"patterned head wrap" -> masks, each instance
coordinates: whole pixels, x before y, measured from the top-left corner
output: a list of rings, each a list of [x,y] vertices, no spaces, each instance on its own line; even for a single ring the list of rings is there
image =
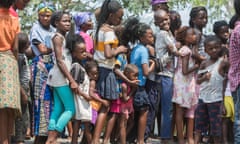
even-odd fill
[[[161,3],[167,3],[169,1],[167,0],[151,0],[151,5],[155,5]]]
[[[81,29],[80,28],[81,25],[87,22],[91,19],[91,13],[89,12],[80,12],[76,14],[73,16],[73,18],[75,23],[76,29],[76,33],[79,33]]]
[[[51,3],[45,2],[43,2],[39,4],[38,9],[38,13],[48,12],[52,13],[56,10],[54,5]]]

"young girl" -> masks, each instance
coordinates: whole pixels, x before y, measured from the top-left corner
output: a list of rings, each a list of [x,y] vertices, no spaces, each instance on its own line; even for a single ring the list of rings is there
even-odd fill
[[[64,128],[75,113],[74,96],[72,90],[76,93],[78,92],[78,85],[72,76],[71,77],[70,71],[72,59],[69,51],[66,47],[66,42],[65,37],[66,33],[70,30],[71,26],[71,18],[69,13],[62,11],[58,11],[53,15],[52,20],[52,25],[57,28],[57,32],[53,35],[52,39],[54,54],[54,66],[50,71],[48,77],[47,84],[53,87],[54,102],[54,106],[49,123],[49,128],[48,139],[46,144],[55,143],[57,139],[58,133],[62,132]]]
[[[99,96],[96,90],[96,85],[99,75],[98,65],[96,61],[92,60],[86,62],[85,69],[88,75],[90,82],[89,91],[89,95],[91,98],[90,103],[92,107],[92,121],[91,121],[94,126],[97,120],[98,112],[100,109],[101,105],[103,105],[107,107],[109,105],[108,101],[101,98]]]
[[[226,57],[220,57],[221,53],[221,43],[220,39],[215,36],[208,36],[204,42],[205,50],[210,57],[210,59],[202,62],[200,66],[198,73],[197,83],[200,84],[200,90],[198,106],[195,113],[196,114],[195,123],[195,144],[199,143],[202,132],[206,132],[210,126],[210,135],[213,137],[214,143],[221,143],[222,130],[221,123],[222,119],[221,118],[221,110],[223,98],[224,97],[223,92],[224,91],[223,86],[225,77],[228,70],[229,65],[228,61]]]
[[[222,20],[220,21],[216,21],[213,26],[213,30],[217,37],[221,40],[222,44],[222,47],[227,48],[229,48],[229,36],[230,38],[229,26],[226,21]]]
[[[72,76],[79,86],[79,93],[78,93],[74,95],[75,109],[76,112],[74,117],[73,126],[72,144],[77,144],[78,142],[79,126],[80,128],[81,123],[84,125],[85,129],[84,128],[84,133],[86,137],[89,144],[91,143],[91,134],[89,128],[90,128],[90,124],[92,117],[92,109],[89,102],[90,98],[88,94],[89,88],[89,80],[82,63],[87,57],[86,51],[86,47],[85,42],[83,38],[77,34],[76,35],[68,36],[67,41],[67,47],[72,49],[71,50],[73,62],[72,66],[71,71]]]
[[[129,131],[132,128],[133,124],[132,126],[133,116],[134,118],[133,113],[134,112],[133,105],[133,95],[135,91],[135,88],[124,82],[121,85],[121,95],[122,93],[121,101],[121,105],[120,112],[121,110],[120,117],[120,123],[119,121],[120,127],[120,143],[122,144],[126,144],[126,137]],[[138,67],[132,64],[127,64],[124,69],[124,74],[129,80],[133,81],[138,79]]]
[[[105,0],[101,8],[101,11],[99,15],[98,24],[96,32],[96,44],[94,56],[94,59],[98,62],[99,66],[99,72],[100,76],[97,84],[97,88],[101,97],[109,101],[109,106],[112,100],[116,100],[118,98],[117,87],[117,83],[113,70],[115,62],[115,56],[120,53],[128,51],[126,50],[128,49],[123,46],[118,46],[118,40],[116,36],[113,27],[114,26],[120,25],[123,14],[123,9],[120,3],[114,0],[108,1],[110,0]],[[101,109],[100,109],[94,132],[93,139],[93,144],[99,143],[99,141],[100,135],[104,125],[104,122],[106,119],[109,108],[102,105]]]
[[[131,36],[130,39],[132,43],[137,43],[135,42],[139,41],[136,46],[132,49],[130,56],[130,62],[131,64],[135,64],[138,68],[139,71],[138,76],[139,81],[140,79],[139,86],[134,97],[134,109],[136,112],[138,116],[135,118],[139,121],[137,121],[137,143],[142,144],[144,143],[144,135],[146,127],[147,116],[149,107],[149,101],[148,96],[145,89],[146,78],[150,72],[154,70],[155,63],[151,60],[149,61],[148,49],[147,49],[146,45],[152,45],[154,41],[153,33],[150,27],[150,26],[147,25],[143,23],[137,23],[134,25],[132,25],[132,30],[129,32]]]
[[[91,19],[91,13],[89,12],[80,12],[76,14],[73,17],[75,23],[76,29],[76,34],[78,34],[82,36],[83,37],[86,44],[86,50],[88,55],[86,55],[90,58],[94,57],[93,56],[94,50],[93,40],[89,34],[87,34],[87,31],[93,29],[93,23]]]
[[[194,50],[193,53],[195,57],[201,61],[207,58],[209,58],[208,57],[204,49],[204,42],[206,35],[204,35],[203,30],[204,26],[205,28],[208,21],[208,14],[206,8],[201,6],[199,6],[191,9],[190,15],[190,19],[189,23],[190,27],[194,28],[198,37],[199,41],[198,45],[192,50]]]
[[[0,67],[0,144],[7,144],[11,143],[10,138],[14,133],[14,121],[17,116],[20,116],[21,111],[20,94],[20,89],[19,76],[17,58],[18,60],[18,40],[17,35],[20,31],[20,27],[19,23],[18,18],[14,17],[10,14],[9,8],[16,0],[1,0],[0,3],[0,38],[1,36],[0,43],[0,62],[1,60]]]
[[[176,123],[177,129],[178,143],[180,144],[184,144],[183,123],[184,108],[187,108],[186,115],[186,116],[188,118],[187,131],[188,144],[192,144],[194,143],[193,138],[194,114],[196,105],[198,101],[198,97],[196,89],[196,75],[195,71],[198,69],[199,65],[195,64],[195,60],[192,57],[192,53],[191,46],[197,42],[196,36],[193,28],[192,28],[185,26],[181,28],[176,32],[176,40],[180,42],[182,46],[179,51],[182,55],[181,57],[178,57],[177,66],[174,77],[174,88],[172,102],[176,104]]]
[[[117,55],[114,67],[114,72],[117,78],[117,83],[118,87],[117,89],[120,94],[120,97],[116,100],[112,101],[110,109],[110,115],[107,127],[106,126],[106,130],[104,140],[105,143],[108,143],[110,139],[110,136],[114,136],[112,138],[113,139],[115,139],[117,136],[115,135],[118,135],[119,125],[116,125],[116,121],[120,118],[121,110],[121,105],[122,101],[121,100],[122,96],[121,91],[122,90],[121,86],[122,82],[126,82],[127,84],[137,86],[138,82],[138,80],[131,80],[126,77],[123,72],[125,67],[128,63],[129,53],[129,48],[127,52],[128,53],[121,53]],[[125,24],[127,25],[123,26],[122,30],[119,30],[119,34],[118,36],[120,40],[120,43],[126,46],[128,46],[129,45],[125,43],[126,41],[124,40],[125,38],[127,40],[127,33],[129,33],[128,29],[130,25],[129,24]],[[122,38],[124,37],[124,39]],[[113,133],[115,134],[112,134]]]

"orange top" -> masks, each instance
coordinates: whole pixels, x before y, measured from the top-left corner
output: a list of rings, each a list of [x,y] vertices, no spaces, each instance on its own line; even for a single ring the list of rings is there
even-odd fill
[[[18,18],[11,15],[9,9],[0,8],[0,51],[6,51],[12,49],[12,48],[14,41],[15,36],[20,32],[20,27]]]

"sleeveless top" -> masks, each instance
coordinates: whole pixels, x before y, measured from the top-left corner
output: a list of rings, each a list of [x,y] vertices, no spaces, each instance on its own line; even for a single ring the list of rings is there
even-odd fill
[[[203,100],[204,103],[209,103],[218,102],[224,100],[221,98],[223,98],[222,94],[223,86],[224,77],[219,74],[219,67],[222,60],[222,58],[219,58],[215,63],[207,67],[203,70],[199,70],[198,74],[207,71],[211,73],[211,77],[209,81],[205,81],[200,84],[200,92],[199,99]]]
[[[61,71],[59,67],[58,66],[56,59],[55,52],[53,55],[53,59],[54,65],[52,69],[50,70],[47,81],[47,84],[54,87],[58,87],[68,85],[68,80]],[[71,54],[69,50],[69,49],[66,48],[66,41],[64,37],[59,33],[57,33],[53,35],[52,40],[55,36],[59,36],[61,37],[63,41],[62,42],[62,59],[64,62],[66,66],[68,71],[70,72],[72,60]],[[54,50],[54,48],[56,47],[52,46]],[[52,44],[53,46],[53,43]]]

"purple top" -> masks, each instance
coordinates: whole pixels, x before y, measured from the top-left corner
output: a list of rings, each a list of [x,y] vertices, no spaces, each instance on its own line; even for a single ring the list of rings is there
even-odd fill
[[[151,0],[151,5],[153,5],[161,3],[167,3],[169,1],[167,0]]]

